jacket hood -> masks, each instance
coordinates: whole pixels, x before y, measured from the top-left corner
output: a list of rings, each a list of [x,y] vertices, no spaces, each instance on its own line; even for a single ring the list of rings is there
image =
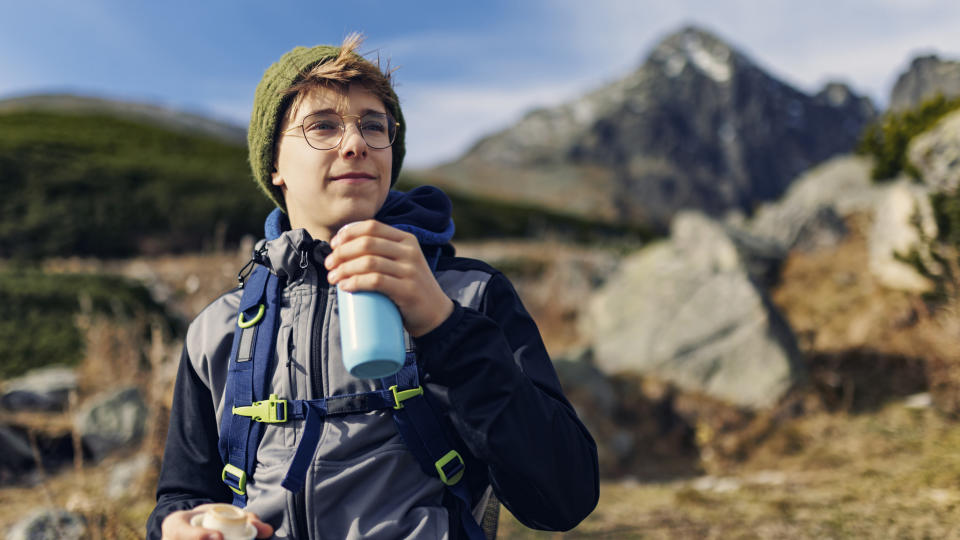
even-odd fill
[[[418,240],[429,264],[434,267],[440,255],[454,255],[454,249],[450,242],[455,231],[452,215],[452,203],[444,192],[434,186],[420,186],[407,192],[391,190],[385,202],[374,218],[384,223],[414,235]],[[278,207],[267,216],[264,227],[267,243],[255,251],[255,260],[270,267],[279,275],[294,279],[302,271],[305,253],[311,253],[315,260],[322,261],[329,249],[328,243],[313,240],[305,229],[292,230],[287,215]],[[258,258],[257,252],[263,252]]]

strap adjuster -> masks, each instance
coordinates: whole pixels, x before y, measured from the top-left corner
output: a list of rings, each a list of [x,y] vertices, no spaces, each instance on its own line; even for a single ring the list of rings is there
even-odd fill
[[[223,469],[221,477],[223,482],[235,493],[239,495],[245,495],[245,488],[247,479],[245,471],[229,463]]]
[[[441,480],[446,486],[451,486],[457,483],[462,477],[465,471],[465,464],[459,453],[455,450],[452,450],[435,462],[435,466]]]
[[[276,394],[271,394],[267,400],[255,402],[248,406],[232,407],[232,413],[236,415],[246,416],[250,417],[254,421],[266,423],[281,423],[287,421],[287,401],[284,399],[279,399]]]
[[[420,386],[408,390],[398,391],[398,385],[394,385],[388,388],[393,394],[395,404],[393,408],[398,410],[404,408],[403,401],[423,394],[423,390]]]

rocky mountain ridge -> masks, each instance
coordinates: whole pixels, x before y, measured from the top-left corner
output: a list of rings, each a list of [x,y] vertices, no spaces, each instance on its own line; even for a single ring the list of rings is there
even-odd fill
[[[705,30],[689,26],[667,37],[654,49],[640,68],[621,80],[560,107],[532,111],[513,127],[482,139],[461,158],[426,172],[432,182],[460,189],[478,190],[492,196],[533,200],[570,211],[621,222],[652,224],[664,229],[678,209],[692,208],[717,216],[732,210],[750,211],[758,202],[777,199],[799,173],[831,156],[852,149],[864,125],[877,115],[871,101],[834,82],[812,97],[772,77],[741,52]]]

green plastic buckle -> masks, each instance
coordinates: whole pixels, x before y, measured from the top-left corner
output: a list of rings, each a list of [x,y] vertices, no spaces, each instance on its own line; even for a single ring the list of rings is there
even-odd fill
[[[440,478],[443,483],[449,486],[456,484],[462,477],[465,471],[465,464],[459,453],[455,450],[451,450],[434,464],[438,472]],[[454,474],[451,478],[448,478],[443,467],[455,459],[460,462],[460,470]]]
[[[389,388],[392,391],[395,402],[394,409],[400,409],[404,408],[403,401],[423,394],[423,390],[421,386],[410,390],[398,391],[398,385],[394,385]]]
[[[263,318],[265,311],[265,305],[260,303],[259,309],[257,314],[254,318],[249,321],[244,321],[243,317],[244,315],[242,311],[238,316],[238,326],[243,329],[248,328],[256,324]]]
[[[248,406],[232,407],[232,413],[236,415],[246,416],[250,417],[254,421],[266,423],[281,423],[287,421],[287,401],[283,399],[279,399],[276,394],[271,394],[267,400],[255,402]],[[282,408],[277,406],[282,404]]]
[[[228,463],[223,469],[221,478],[226,485],[234,492],[240,495],[245,495],[245,488],[247,479],[245,471],[244,471],[233,465]],[[228,473],[238,479],[238,484],[239,488],[236,488],[227,481],[227,477]]]

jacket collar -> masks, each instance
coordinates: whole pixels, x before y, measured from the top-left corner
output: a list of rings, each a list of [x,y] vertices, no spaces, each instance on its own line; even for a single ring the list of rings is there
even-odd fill
[[[390,191],[384,204],[374,218],[416,236],[432,267],[441,254],[454,255],[454,250],[450,242],[455,230],[451,216],[452,204],[446,194],[432,186],[421,186],[407,192]],[[278,207],[267,216],[264,226],[266,241],[259,242],[253,257],[255,261],[266,266],[289,283],[300,278],[311,261],[321,264],[331,249],[326,241],[314,240],[305,229],[291,230],[288,218]]]

